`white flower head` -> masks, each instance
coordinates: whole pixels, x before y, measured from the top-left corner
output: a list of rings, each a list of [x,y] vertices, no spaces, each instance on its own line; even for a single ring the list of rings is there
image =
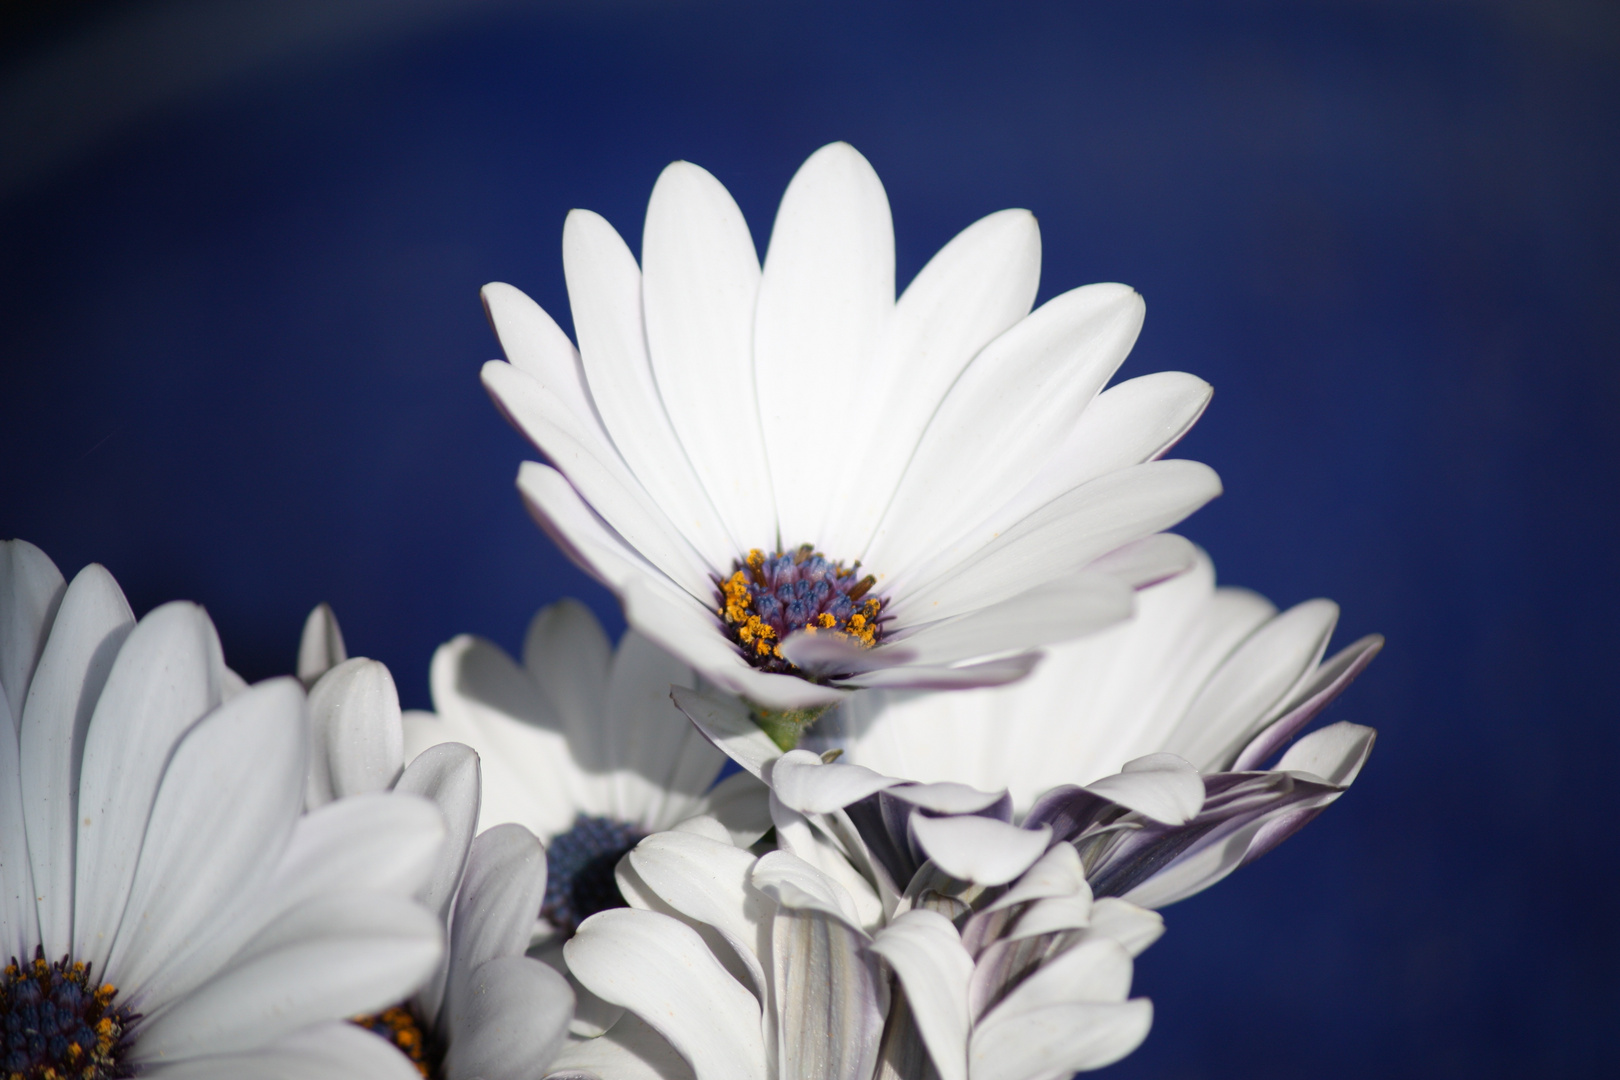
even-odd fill
[[[667,1080],[686,1074],[701,1080],[865,1080],[878,1076],[956,1080],[1030,1080],[1101,1067],[1129,1054],[1148,1032],[1152,1007],[1144,1000],[1128,1000],[1133,955],[1159,937],[1160,918],[1117,899],[1093,903],[1074,849],[1061,844],[1007,889],[964,888],[925,868],[900,896],[889,895],[867,871],[871,857],[845,815],[798,814],[777,803],[777,824],[785,848],[758,857],[727,844],[724,831],[698,821],[644,840],[620,865],[621,886],[633,906],[593,916],[565,948],[571,971],[596,993],[629,1009],[640,1023],[563,1052],[558,1071],[614,1079],[646,1075],[649,1063]],[[645,1026],[674,1050],[660,1055]]]
[[[380,832],[392,828],[391,807],[407,799],[428,799],[440,807],[449,828],[418,898],[443,921],[449,946],[442,962],[415,993],[385,1010],[353,1019],[393,1044],[425,1075],[440,1080],[522,1080],[538,1075],[560,1047],[574,1010],[575,995],[563,977],[547,965],[526,955],[547,886],[547,855],[539,840],[524,826],[505,822],[476,833],[482,794],[479,754],[459,742],[431,745],[404,767],[405,742],[397,689],[386,666],[372,659],[347,657],[334,615],[324,604],[311,614],[300,646],[299,675],[313,684],[310,695],[310,725],[314,747],[307,779],[307,805],[349,815]]]
[[[630,623],[716,684],[767,711],[819,709],[861,686],[951,688],[1006,683],[1029,672],[1039,646],[1076,637],[1129,615],[1132,586],[1185,568],[1185,550],[1151,543],[1100,571],[1095,560],[1174,524],[1220,491],[1214,472],[1194,462],[1157,460],[1192,424],[1208,401],[1209,386],[1188,374],[1158,373],[1102,390],[1136,339],[1143,302],[1125,285],[1092,285],[1062,294],[1031,312],[1039,277],[1039,230],[1028,211],[1006,210],[975,223],[946,245],[896,301],[892,226],[884,188],[863,156],[842,142],[821,148],[800,169],[785,193],[762,267],[740,210],[714,176],[687,162],[668,166],[649,201],[640,265],[607,221],[587,211],[571,212],[564,230],[564,264],[579,350],[532,300],[505,284],[486,286],[484,302],[510,362],[485,365],[484,382],[501,409],[551,460],[522,467],[518,485],[538,521],[572,557],[621,596]]]
[[[1383,639],[1371,634],[1323,660],[1339,611],[1329,600],[1308,601],[1282,613],[1246,589],[1215,589],[1213,566],[1201,551],[1191,572],[1143,591],[1136,618],[1091,638],[1057,647],[1043,668],[1022,684],[950,694],[858,694],[818,729],[810,745],[842,755],[830,764],[804,748],[784,755],[725,699],[684,692],[676,697],[692,718],[792,808],[844,811],[865,830],[890,834],[886,842],[870,842],[884,875],[898,884],[929,859],[955,876],[989,884],[1010,880],[1051,844],[1067,840],[1081,852],[1095,893],[1156,907],[1193,895],[1283,842],[1336,800],[1352,784],[1373,747],[1373,729],[1341,721],[1289,743],[1334,700],[1379,651]],[[1273,768],[1261,767],[1287,745]]]
[[[412,896],[426,881],[446,831],[443,814],[423,799],[393,798],[386,831],[357,830],[347,813],[303,814],[308,741],[303,690],[293,679],[273,679],[248,688],[225,667],[214,627],[200,606],[166,603],[138,621],[106,569],[89,565],[68,583],[40,549],[19,540],[0,544],[0,959],[11,958],[0,976],[0,1074],[28,1076],[197,1078],[224,1075],[339,1075],[404,1080],[417,1075],[396,1053],[343,1019],[399,1000],[436,968],[443,950],[441,925]]]

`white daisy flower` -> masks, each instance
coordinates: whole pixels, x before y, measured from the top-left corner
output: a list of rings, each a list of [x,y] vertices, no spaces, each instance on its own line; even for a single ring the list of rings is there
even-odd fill
[[[655,1075],[713,1080],[921,1078],[937,1075],[943,1080],[1035,1080],[1104,1066],[1134,1050],[1151,1024],[1151,1005],[1128,998],[1133,956],[1159,935],[1159,917],[1115,899],[1093,903],[1074,849],[1060,844],[1009,889],[964,889],[925,867],[896,902],[871,911],[878,883],[861,872],[869,854],[845,817],[796,814],[778,805],[778,830],[786,848],[757,858],[728,844],[725,832],[700,819],[643,841],[620,865],[621,887],[633,906],[589,918],[565,948],[570,969],[597,995],[625,1006],[675,1052],[663,1055],[637,1026],[631,1039],[573,1046],[557,1064],[561,1075],[590,1075],[606,1080]]]
[[[521,824],[539,836],[547,849],[548,879],[540,936],[566,935],[594,911],[619,904],[612,867],[643,837],[703,813],[723,820],[739,842],[750,843],[770,826],[764,786],[745,772],[719,779],[728,762],[670,702],[671,686],[695,687],[694,672],[633,629],[613,648],[592,612],[577,601],[565,600],[540,609],[528,629],[521,666],[488,640],[464,634],[437,649],[430,672],[435,713],[405,713],[405,754],[408,759],[437,743],[456,740],[478,750],[485,768],[480,830],[505,821]]]
[[[120,589],[104,568],[91,564],[67,584],[49,557],[23,541],[0,542],[0,947],[10,960],[0,977],[0,1074],[33,1078],[276,1076],[409,1078],[417,1075],[397,1054],[342,1019],[398,1000],[432,972],[442,956],[442,931],[436,919],[410,897],[427,878],[446,831],[443,816],[425,800],[393,798],[377,823],[378,800],[357,800],[353,811],[302,814],[308,744],[303,691],[293,679],[275,679],[247,688],[226,669],[213,624],[196,604],[166,603],[136,622]]]
[[[300,650],[299,676],[315,680],[310,693],[310,723],[313,745],[305,799],[309,806],[344,806],[387,791],[428,799],[439,805],[450,828],[419,898],[443,920],[449,945],[443,961],[416,994],[376,1014],[355,1017],[353,1022],[389,1040],[424,1076],[438,1080],[522,1080],[539,1076],[562,1044],[574,1009],[574,994],[565,979],[545,963],[525,956],[546,889],[547,861],[544,847],[526,827],[508,822],[474,834],[481,803],[480,761],[473,749],[455,742],[431,746],[403,768],[404,740],[397,690],[386,665],[366,658],[345,659],[341,635],[330,609],[323,605],[310,616]]]
[[[877,850],[891,878],[902,881],[929,857],[961,877],[989,883],[1009,880],[1051,843],[1070,840],[1083,853],[1092,889],[1156,908],[1193,894],[1270,850],[1315,817],[1353,782],[1373,745],[1373,729],[1346,723],[1332,724],[1294,743],[1271,770],[1259,768],[1323,711],[1380,650],[1382,638],[1371,635],[1322,660],[1339,612],[1331,601],[1312,600],[1279,614],[1269,602],[1246,590],[1216,587],[1209,557],[1198,551],[1193,571],[1142,591],[1136,619],[1086,640],[1057,647],[1040,671],[1018,686],[933,695],[878,693],[856,695],[815,736],[844,755],[830,766],[803,750],[784,756],[725,699],[678,694],[689,715],[750,769],[767,777],[788,806],[835,798],[821,793],[840,782],[837,807],[892,834]]]
[[[749,700],[787,746],[811,715],[859,687],[947,688],[1005,683],[1028,673],[1039,646],[1077,637],[1128,615],[1131,585],[1179,571],[1178,551],[1150,545],[1108,575],[1089,568],[1099,557],[1172,525],[1220,492],[1214,472],[1195,462],[1158,460],[1203,411],[1210,388],[1189,374],[1157,373],[1102,390],[1135,341],[1144,307],[1125,285],[1092,285],[1059,295],[1031,313],[1039,276],[1039,229],[1027,210],[997,212],[962,231],[895,300],[893,237],[886,193],[866,159],[841,142],[817,151],[786,190],[762,268],[740,210],[710,173],[683,161],[666,168],[650,197],[640,265],[610,224],[588,211],[571,212],[564,230],[564,263],[579,353],[545,312],[510,285],[487,285],[484,302],[510,362],[486,364],[483,380],[500,408],[551,460],[523,465],[518,484],[539,522],[571,556],[621,596],[630,624],[725,690]]]

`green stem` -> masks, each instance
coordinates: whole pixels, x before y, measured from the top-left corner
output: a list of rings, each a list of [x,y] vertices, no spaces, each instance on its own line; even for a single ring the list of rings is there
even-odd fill
[[[754,723],[770,737],[774,743],[785,751],[794,749],[803,735],[819,718],[834,706],[827,704],[802,709],[786,710],[771,710],[756,706],[751,708],[750,716]]]

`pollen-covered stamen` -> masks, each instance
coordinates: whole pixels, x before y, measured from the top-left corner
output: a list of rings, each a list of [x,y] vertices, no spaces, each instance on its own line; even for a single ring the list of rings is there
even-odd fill
[[[587,917],[603,910],[627,906],[615,879],[615,869],[620,859],[648,834],[637,826],[604,817],[578,814],[571,829],[553,838],[547,848],[547,882],[541,913],[561,933],[570,936]]]
[[[753,666],[767,672],[800,674],[799,669],[782,656],[780,643],[795,631],[830,632],[869,649],[881,639],[883,599],[868,595],[877,580],[872,575],[858,576],[859,563],[847,568],[840,562],[833,562],[807,544],[789,553],[766,554],[759,549],[752,549],[745,560],[736,561],[731,576],[719,582],[719,613],[736,645]]]
[[[437,1080],[441,1077],[445,1048],[428,1026],[421,1023],[410,1007],[399,1005],[388,1009],[379,1014],[353,1017],[350,1022],[387,1040],[409,1059],[424,1080]]]
[[[118,992],[112,984],[95,985],[90,965],[65,957],[54,963],[47,962],[38,946],[30,963],[12,958],[0,978],[0,1075],[9,1080],[104,1080],[134,1076],[135,1066],[123,1062],[132,1042],[131,1026],[139,1016],[125,1007],[113,1005]]]

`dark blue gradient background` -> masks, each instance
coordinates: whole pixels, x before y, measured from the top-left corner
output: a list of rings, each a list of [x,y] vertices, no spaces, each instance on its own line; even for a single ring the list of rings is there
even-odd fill
[[[512,484],[527,447],[486,401],[476,372],[497,350],[476,298],[485,280],[512,281],[568,325],[559,234],[569,207],[599,210],[637,247],[646,199],[660,167],[679,156],[704,164],[732,189],[763,246],[780,192],[801,160],[825,141],[849,139],[875,163],[894,207],[902,284],[957,230],[994,209],[1023,205],[1040,216],[1045,248],[1042,297],[1099,279],[1130,282],[1149,302],[1146,329],[1124,375],[1184,368],[1215,384],[1214,405],[1181,450],[1218,468],[1228,492],[1182,529],[1212,552],[1224,581],[1256,587],[1283,605],[1324,594],[1344,605],[1340,643],[1376,629],[1390,646],[1332,715],[1379,727],[1379,747],[1354,791],[1306,833],[1214,890],[1169,910],[1169,935],[1139,962],[1137,988],[1157,1002],[1156,1031],[1113,1078],[1620,1076],[1616,559],[1620,384],[1620,41],[1612,4],[1368,3],[1191,4],[485,3],[275,52],[94,124],[77,120],[141,89],[96,59],[81,110],[12,92],[4,108],[48,113],[60,149],[14,168],[0,198],[0,532],[39,542],[68,572],[93,559],[113,570],[139,612],[174,596],[207,604],[234,665],[251,679],[290,669],[302,616],[318,600],[335,604],[352,650],[387,661],[408,705],[427,705],[426,661],[437,643],[470,630],[515,648],[535,607],[573,593],[621,627],[610,598],[559,557],[524,514]],[[13,72],[143,8],[84,5],[22,27],[3,56]]]

